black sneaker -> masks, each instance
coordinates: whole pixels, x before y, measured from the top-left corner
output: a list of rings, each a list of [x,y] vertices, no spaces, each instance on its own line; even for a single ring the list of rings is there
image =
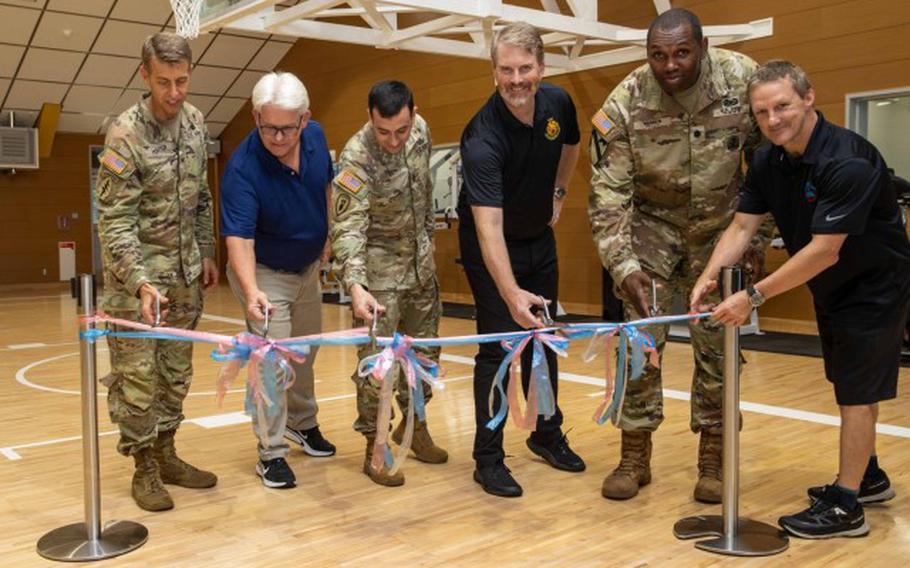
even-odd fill
[[[884,470],[879,470],[880,474],[868,479],[864,477],[860,486],[857,498],[858,502],[862,504],[873,504],[885,502],[895,497],[895,491],[891,486],[890,481]],[[808,493],[811,503],[821,498],[824,493],[826,485],[808,488]]]
[[[582,458],[572,451],[568,444],[566,436],[564,435],[554,443],[547,445],[539,444],[529,437],[527,440],[527,446],[532,452],[541,457],[553,467],[560,470],[574,472],[581,472],[585,470],[586,465]]]
[[[266,487],[280,489],[288,489],[296,486],[296,477],[284,458],[279,457],[271,460],[261,460],[257,462],[256,468],[256,472],[261,478],[263,483]]]
[[[484,491],[490,494],[503,497],[520,497],[523,492],[521,487],[510,474],[510,470],[502,462],[498,462],[488,466],[482,466],[478,465],[473,474],[473,477],[476,482],[482,485]]]
[[[306,430],[300,430],[286,427],[284,437],[301,445],[305,453],[311,456],[318,457],[327,457],[336,454],[336,447],[324,438],[321,433],[318,426]]]
[[[869,534],[869,526],[865,521],[863,507],[859,504],[851,511],[846,510],[842,505],[831,502],[826,494],[817,500],[807,509],[793,515],[784,516],[779,519],[779,525],[792,535],[803,538],[812,539],[823,539],[835,537],[860,537]]]

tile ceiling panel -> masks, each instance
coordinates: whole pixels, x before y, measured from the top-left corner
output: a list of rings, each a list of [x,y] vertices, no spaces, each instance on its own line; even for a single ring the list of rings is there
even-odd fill
[[[98,133],[105,115],[79,114],[61,113],[57,127],[58,131],[63,132],[88,133]]]
[[[18,74],[18,78],[51,81],[69,82],[73,80],[86,54],[78,52],[68,52],[36,48],[29,48],[24,57],[23,62]]]
[[[24,53],[26,48],[23,46],[17,46],[0,44],[0,76],[12,78]]]
[[[77,77],[76,84],[122,87],[128,84],[136,71],[140,63],[140,59],[93,54],[89,55]]]
[[[116,116],[120,114],[136,103],[140,101],[143,93],[143,91],[130,89],[125,91],[116,102],[109,113]]]
[[[188,96],[188,102],[197,108],[203,115],[207,115],[214,107],[220,97],[195,94]]]
[[[145,24],[140,24],[108,20],[104,26],[92,51],[98,53],[136,57],[140,57],[142,41],[148,36],[160,30],[160,26]]]
[[[5,108],[39,110],[43,103],[59,103],[67,91],[68,85],[64,84],[29,81],[25,81],[17,79],[12,86],[5,102]]]
[[[105,114],[109,112],[120,97],[121,89],[119,88],[88,86],[75,85],[70,89],[63,103],[63,112],[76,112]]]
[[[251,97],[253,88],[258,81],[265,73],[258,71],[243,71],[240,76],[231,87],[227,94],[228,96],[237,97]]]
[[[213,34],[203,34],[189,41],[192,55],[195,63],[199,60],[216,36]]]
[[[206,125],[210,138],[217,138],[221,133],[227,125],[227,123],[208,122],[207,120]]]
[[[262,39],[245,38],[219,34],[199,61],[201,64],[240,68],[244,67],[253,57],[264,43]]]
[[[27,45],[41,13],[39,10],[27,9],[9,6],[0,6],[0,37],[4,43],[11,43],[23,45]]]
[[[274,70],[281,60],[293,45],[288,43],[269,41],[252,60],[248,66],[252,69],[266,71],[270,71]]]
[[[110,15],[111,18],[156,24],[160,26],[165,24],[172,13],[170,3],[163,0],[119,0]]]
[[[217,105],[206,117],[206,120],[221,122],[230,122],[247,101],[245,98],[232,98],[224,97]]]
[[[6,79],[0,78],[0,102],[5,97],[9,87],[10,83],[10,79]],[[7,124],[0,121],[0,126],[4,126]]]
[[[88,51],[104,21],[102,18],[48,12],[42,17],[32,42],[34,46],[81,51]]]
[[[47,9],[102,17],[106,16],[115,0],[48,0]]]
[[[190,92],[195,93],[213,95],[220,95],[224,93],[239,74],[239,70],[214,67],[209,67],[201,65],[195,67],[192,73],[190,83]]]

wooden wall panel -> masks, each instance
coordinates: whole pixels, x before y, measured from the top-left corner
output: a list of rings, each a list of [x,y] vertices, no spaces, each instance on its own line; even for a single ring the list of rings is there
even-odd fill
[[[844,123],[844,98],[847,93],[910,85],[910,45],[903,41],[910,32],[910,3],[903,0],[732,0],[673,0],[673,5],[694,10],[706,25],[744,22],[773,16],[774,36],[730,46],[762,61],[777,57],[795,60],[809,72],[818,92],[818,107],[833,123]],[[420,111],[428,120],[436,144],[457,142],[465,124],[493,91],[490,68],[485,62],[300,39],[278,67],[299,74],[310,90],[314,118],[324,125],[331,148],[340,150],[347,139],[366,121],[366,94],[372,82],[393,76],[411,85]],[[561,271],[560,296],[563,303],[581,312],[600,313],[601,268],[591,239],[586,210],[590,165],[587,158],[588,120],[607,95],[627,73],[643,62],[638,62],[555,77],[549,80],[569,90],[576,102],[583,139],[582,157],[570,184],[568,202],[557,232]],[[447,297],[462,298],[470,291],[457,263],[457,236],[455,227],[437,233],[436,253],[441,285]],[[650,0],[599,0],[600,14],[609,22],[645,28],[655,13]],[[805,287],[770,301],[762,312],[781,318],[814,319]],[[225,148],[221,165],[253,124],[247,106],[221,136]],[[769,253],[769,265],[776,267],[786,258],[777,251]]]
[[[89,145],[103,143],[103,138],[99,136],[57,134],[51,156],[43,159],[39,170],[17,170],[15,176],[7,172],[0,174],[0,284],[50,282],[59,281],[58,241],[76,241],[76,272],[91,272],[91,260],[89,184]],[[62,230],[58,228],[58,216],[68,217],[69,227]]]

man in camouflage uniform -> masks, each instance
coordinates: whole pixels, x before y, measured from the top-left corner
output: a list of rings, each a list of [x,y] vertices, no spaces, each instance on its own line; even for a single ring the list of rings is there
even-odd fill
[[[104,268],[102,310],[114,317],[154,324],[158,321],[171,327],[194,329],[202,312],[201,284],[207,289],[218,285],[218,272],[214,259],[212,199],[207,184],[206,132],[202,113],[185,102],[192,55],[186,40],[172,33],[157,33],[143,44],[141,74],[151,93],[120,115],[108,129],[99,174],[96,193]],[[215,474],[197,469],[176,457],[173,437],[183,418],[182,405],[192,379],[192,343],[183,341],[141,340],[110,337],[109,342],[111,361],[108,404],[111,418],[120,428],[119,452],[135,459],[136,469],[132,482],[132,495],[139,507],[153,511],[170,509],[174,505],[162,482],[193,488],[213,487],[217,481]]]
[[[374,307],[380,315],[376,327],[377,336],[391,336],[396,330],[411,337],[436,337],[442,311],[433,256],[434,215],[429,160],[431,148],[430,131],[424,119],[415,113],[412,94],[406,85],[398,81],[384,81],[372,86],[368,100],[369,122],[348,141],[340,157],[340,170],[333,181],[333,220],[331,231],[335,271],[352,298],[355,325],[372,322]],[[405,482],[401,470],[392,475],[384,468],[375,472],[370,465],[375,435],[379,401],[379,384],[371,376],[361,377],[356,371],[352,377],[357,386],[358,417],[353,427],[367,438],[363,470],[376,484],[397,487]],[[432,441],[425,422],[417,421],[411,448],[418,460],[430,463],[447,462],[448,454]],[[402,372],[395,370],[398,405],[404,413],[409,401],[408,385]],[[438,362],[440,348],[417,348],[428,358]],[[379,351],[375,346],[366,345],[357,350],[360,360]],[[391,438],[401,444],[405,422],[403,418]],[[421,383],[425,400],[429,401],[433,393],[427,383]]]
[[[743,151],[751,151],[760,139],[749,111],[745,85],[757,64],[739,53],[708,47],[695,14],[674,8],[655,19],[648,30],[648,64],[637,68],[617,86],[594,117],[590,153],[593,172],[589,214],[599,255],[621,290],[628,320],[650,315],[652,281],[656,282],[658,310],[668,314],[676,297],[687,294],[705,266],[715,242],[732,217],[742,177],[741,162]],[[689,324],[695,361],[691,401],[691,429],[700,434],[696,500],[713,503],[721,500],[721,459],[723,351],[722,327],[708,324]],[[663,420],[661,370],[648,366],[640,380],[629,382],[618,426],[622,429],[621,463],[603,482],[602,493],[607,498],[628,499],[650,481],[651,434]],[[662,355],[668,326],[650,327]]]

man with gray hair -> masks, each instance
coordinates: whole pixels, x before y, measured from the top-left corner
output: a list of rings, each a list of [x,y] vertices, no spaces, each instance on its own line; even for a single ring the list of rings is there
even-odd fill
[[[140,73],[149,91],[141,100],[121,114],[109,127],[101,156],[96,195],[104,269],[104,290],[100,309],[117,318],[185,329],[195,329],[202,311],[200,284],[207,290],[218,284],[218,270],[214,261],[213,208],[207,181],[207,137],[202,113],[185,101],[189,85],[192,56],[187,40],[174,34],[161,32],[147,38],[143,45]],[[119,452],[135,459],[136,471],[132,480],[132,497],[141,508],[155,512],[172,508],[173,502],[163,483],[192,488],[214,487],[218,479],[213,473],[199,470],[176,456],[174,436],[183,418],[182,405],[192,380],[192,346],[190,342],[108,337],[112,371],[107,381],[109,414],[120,430]]]
[[[232,154],[223,177],[221,196],[222,233],[226,238],[228,254],[228,280],[244,311],[249,332],[278,339],[319,333],[321,329],[321,294],[319,284],[319,269],[329,256],[327,207],[330,199],[332,164],[323,130],[317,122],[310,120],[309,97],[303,84],[293,73],[266,73],[255,86],[252,93],[253,113],[256,126]],[[260,433],[259,456],[256,471],[267,488],[291,488],[295,486],[295,477],[285,459],[290,449],[284,437],[298,443],[309,456],[326,457],[335,454],[335,447],[322,437],[316,418],[318,409],[314,393],[313,363],[318,349],[314,346],[303,363],[293,363],[296,379],[289,390],[281,392],[266,415],[267,424],[260,424],[258,415],[253,415],[253,432]]]
[[[461,141],[464,181],[458,204],[460,249],[463,264],[476,305],[477,333],[507,332],[547,326],[541,312],[545,304],[557,305],[558,269],[554,228],[566,196],[566,188],[578,158],[580,136],[573,99],[561,88],[541,82],[544,71],[543,42],[535,27],[521,22],[507,25],[495,35],[491,51],[494,82],[498,89],[465,127]],[[475,358],[474,385],[476,429],[473,456],[477,465],[474,478],[488,494],[505,497],[519,497],[523,491],[504,464],[503,437],[504,421],[492,427],[488,399],[495,375],[506,353],[498,344],[481,344]],[[583,472],[586,463],[572,451],[561,429],[563,416],[557,404],[557,366],[555,353],[546,351],[547,376],[553,390],[554,414],[537,418],[536,427],[526,441],[528,448],[558,470]],[[522,384],[527,393],[532,365],[531,348],[522,354]]]

